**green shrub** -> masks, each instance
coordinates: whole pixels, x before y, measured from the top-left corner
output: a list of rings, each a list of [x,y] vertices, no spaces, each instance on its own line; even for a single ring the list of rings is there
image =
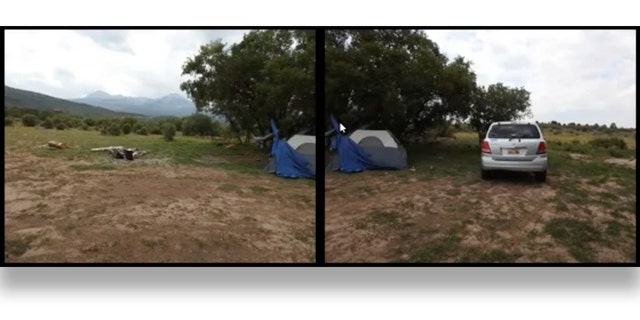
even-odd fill
[[[568,151],[566,152],[585,154],[589,154],[592,152],[592,148],[588,145],[584,144],[575,144],[571,143],[573,144],[565,144],[560,148],[563,150]]]
[[[46,118],[40,125],[42,127],[46,129],[50,129],[54,128],[54,125],[51,119],[50,118]]]
[[[454,133],[455,133],[453,129],[450,125],[446,124],[439,127],[438,126],[437,132],[437,136],[440,137],[450,137],[448,138],[454,137]]]
[[[37,125],[38,123],[38,119],[35,115],[31,114],[25,114],[22,118],[22,122],[24,126],[29,127],[33,127]]]
[[[60,122],[56,124],[55,128],[58,130],[65,130],[67,128],[65,124]]]
[[[148,135],[148,131],[146,127],[142,127],[135,132],[140,135],[146,135],[144,136]]]
[[[128,123],[126,123],[122,125],[122,131],[125,135],[130,133],[132,128],[131,127]]]
[[[213,133],[213,124],[211,118],[206,115],[197,113],[185,118],[181,125],[183,135],[190,136],[201,135],[199,136],[212,135]]]
[[[107,134],[110,135],[114,136],[118,136],[122,134],[122,129],[116,124],[114,123],[110,125],[109,126],[106,131]]]
[[[620,149],[608,149],[607,151],[612,157],[619,158],[625,158],[626,156],[626,154]]]
[[[85,131],[89,130],[89,127],[86,123],[82,125],[81,128],[81,129]]]
[[[133,125],[132,131],[137,133],[142,127],[143,129],[143,125],[139,123],[137,123]]]
[[[627,146],[623,139],[615,137],[611,137],[607,138],[599,138],[593,139],[589,141],[589,144],[594,146],[597,147],[607,149],[611,148],[625,150],[627,149]]]
[[[174,124],[170,123],[166,123],[163,128],[163,131],[164,139],[168,141],[172,141],[174,136],[175,136],[176,130],[176,128]]]
[[[13,125],[13,121],[12,118],[8,117],[5,117],[5,126],[11,126]]]
[[[158,134],[156,135],[162,134],[162,130],[159,126],[155,125],[152,125],[148,130],[150,134]]]

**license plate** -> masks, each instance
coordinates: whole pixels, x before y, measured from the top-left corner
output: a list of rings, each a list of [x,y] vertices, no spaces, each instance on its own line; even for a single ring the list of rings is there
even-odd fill
[[[519,154],[519,150],[515,149],[510,149],[509,151],[508,149],[508,154],[511,155],[515,155]]]

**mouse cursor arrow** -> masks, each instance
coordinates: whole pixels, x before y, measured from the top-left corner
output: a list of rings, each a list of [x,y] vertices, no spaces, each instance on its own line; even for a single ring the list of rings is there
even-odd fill
[[[346,131],[346,127],[344,127],[344,125],[340,123],[339,126],[339,130],[341,133],[345,133]]]

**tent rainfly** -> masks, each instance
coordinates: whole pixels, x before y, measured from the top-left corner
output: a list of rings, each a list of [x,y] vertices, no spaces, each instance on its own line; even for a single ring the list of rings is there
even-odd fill
[[[303,135],[294,135],[287,141],[279,137],[278,130],[272,118],[271,121],[271,127],[274,140],[271,147],[270,158],[265,168],[265,171],[276,174],[277,176],[289,178],[315,178],[315,157],[316,153],[315,148],[315,136]]]
[[[405,149],[394,135],[389,130],[355,130],[349,137],[339,131],[339,125],[332,115],[331,122],[336,134],[331,145],[331,149],[336,150],[337,154],[332,157],[329,162],[328,169],[333,170],[337,170],[348,173],[359,172],[364,170],[379,169],[405,169],[407,166],[407,154]]]

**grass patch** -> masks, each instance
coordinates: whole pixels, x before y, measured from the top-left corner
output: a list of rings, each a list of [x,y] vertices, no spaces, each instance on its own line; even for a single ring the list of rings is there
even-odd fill
[[[254,193],[259,194],[263,194],[268,191],[270,190],[270,189],[260,186],[250,186],[249,189],[251,189]]]
[[[291,199],[302,202],[307,205],[311,205],[310,206],[314,205],[315,197],[315,195],[306,195],[298,194],[294,194],[289,196]]]
[[[413,202],[405,201],[400,204],[401,207],[408,210],[412,210],[415,209],[415,204]]]
[[[621,214],[618,210],[616,210],[612,212],[611,216],[618,219],[624,219],[625,217],[625,216]]]
[[[447,194],[451,196],[458,196],[462,194],[462,192],[458,189],[450,189],[446,191]]]
[[[228,192],[235,191],[239,191],[241,190],[239,186],[232,184],[226,183],[222,183],[218,188],[218,190],[225,191],[230,191]]]
[[[565,204],[572,203],[579,206],[592,202],[593,198],[588,191],[579,187],[577,181],[573,179],[568,179],[570,180],[555,185],[556,189],[556,199],[557,203],[563,203]]]
[[[616,221],[610,221],[606,223],[606,226],[605,233],[611,236],[619,236],[621,233],[623,226],[622,224]]]
[[[143,239],[142,242],[144,245],[148,247],[153,249],[159,245],[159,241],[147,239]]]
[[[480,258],[480,262],[514,262],[516,258],[516,256],[508,253],[502,250],[496,249],[495,249],[483,254]]]
[[[360,220],[362,221],[358,221],[355,225],[355,228],[358,230],[363,230],[367,229],[368,225],[367,221],[365,220]]]
[[[367,229],[371,224],[379,226],[390,227],[396,229],[400,229],[410,227],[415,225],[414,223],[407,221],[406,216],[399,212],[393,211],[387,211],[377,210],[372,213],[364,220],[356,223],[356,229]]]
[[[30,250],[30,244],[32,240],[31,238],[19,238],[21,239],[6,240],[5,243],[5,252],[9,253],[11,255],[16,256],[20,256],[25,253],[29,248]]]
[[[39,212],[40,212],[48,207],[48,205],[46,203],[40,202],[33,208],[34,211]],[[44,197],[44,196],[45,195],[41,196]]]
[[[611,220],[606,222],[606,224],[605,233],[610,236],[619,236],[624,233],[632,235],[635,235],[635,231],[634,227],[630,224],[626,224],[613,220]]]
[[[206,246],[206,242],[199,238],[195,238],[193,239],[197,247],[201,250],[205,248]]]
[[[477,135],[462,133],[457,133],[455,142],[444,145],[426,143],[410,146],[407,151],[408,155],[408,167],[415,167],[418,179],[423,181],[435,176],[460,177],[466,176],[470,174],[478,174],[480,163],[480,152],[478,144]]]
[[[510,263],[514,262],[520,256],[516,254],[512,254],[500,249],[494,249],[482,254],[477,262],[486,263]]]
[[[91,152],[91,148],[113,146],[134,147],[149,152],[139,159],[146,160],[167,162],[173,164],[216,167],[224,170],[252,175],[265,174],[262,170],[268,159],[268,154],[262,151],[254,144],[236,144],[231,147],[227,144],[216,144],[208,138],[198,137],[189,137],[177,134],[172,142],[166,142],[161,135],[150,135],[146,136],[134,134],[115,136],[100,135],[98,131],[85,131],[77,129],[61,130],[47,130],[37,127],[32,128],[19,126],[5,128],[5,150],[30,153],[38,156],[74,160],[81,160],[93,162],[100,162],[113,157],[107,152]],[[70,148],[62,150],[51,150],[39,147],[51,140],[65,142]],[[103,167],[78,166],[72,169],[79,170],[113,170],[113,168]],[[216,159],[219,161],[211,161],[207,159]],[[133,163],[141,162],[137,160]]]
[[[379,211],[375,211],[375,212],[371,214],[369,218],[372,223],[383,225],[389,224],[393,224],[397,223],[400,219],[399,213],[393,212]]]
[[[298,229],[294,231],[294,238],[299,241],[306,243],[313,242],[315,237],[315,227],[311,228],[306,228]]]
[[[603,199],[607,200],[611,200],[616,201],[618,200],[618,196],[615,194],[614,194],[607,192],[600,192],[598,195]]]
[[[556,203],[556,209],[560,211],[567,212],[569,211],[569,209],[565,203],[561,201],[558,200]]]
[[[587,245],[590,242],[598,242],[602,240],[602,235],[600,231],[591,224],[587,222],[569,218],[556,218],[548,222],[545,226],[545,231],[561,244],[568,247],[569,251],[574,258],[581,262],[591,262],[591,254]]]
[[[368,186],[365,186],[361,188],[361,191],[367,195],[369,195],[373,193],[374,193],[374,189],[372,187]]]
[[[410,262],[418,263],[441,262],[454,253],[458,253],[461,240],[459,236],[450,232],[446,236],[434,239],[414,252],[409,258]]]

